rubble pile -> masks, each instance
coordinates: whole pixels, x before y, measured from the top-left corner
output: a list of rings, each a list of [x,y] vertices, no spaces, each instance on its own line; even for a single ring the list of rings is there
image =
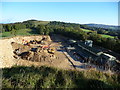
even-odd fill
[[[55,56],[54,51],[55,53],[55,49],[50,47],[50,41],[49,43],[47,39],[49,39],[44,37],[40,40],[35,40],[37,39],[33,40],[30,40],[28,43],[28,41],[25,43],[20,44],[15,42],[11,42],[12,48],[13,46],[14,52],[13,50],[14,56],[12,56],[16,59],[22,59],[31,61],[36,62],[44,62],[49,61],[47,62],[52,62],[53,59],[54,61]]]
[[[17,62],[19,62],[15,59],[21,58],[19,55],[24,52],[32,51],[31,49],[37,48],[38,44],[41,45],[46,45],[44,44],[48,45],[51,41],[51,38],[47,35],[40,35],[36,36],[19,36],[8,38],[6,38],[0,39],[0,68],[10,67],[14,65],[16,65]],[[29,42],[31,41],[35,42],[32,44]],[[41,40],[44,38],[44,39],[42,42]],[[37,44],[34,43],[37,41],[37,43]],[[36,41],[32,41],[35,40],[36,40]],[[42,44],[39,44],[40,43]]]

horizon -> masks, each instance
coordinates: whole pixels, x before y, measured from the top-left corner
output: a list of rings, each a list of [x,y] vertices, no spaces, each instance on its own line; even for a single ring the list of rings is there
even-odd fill
[[[33,19],[37,20],[48,21],[57,21],[70,23],[83,24],[98,24],[109,25],[118,26],[118,2],[2,2],[2,20],[0,23],[4,23],[4,24],[8,23],[12,23],[25,21]]]
[[[88,24],[95,24],[102,25],[115,26],[120,26],[120,25],[111,25],[98,23],[87,23],[83,24],[79,23],[74,23],[75,24],[79,24],[83,25]],[[1,24],[9,24],[20,23],[18,22],[13,22],[9,23],[5,22],[7,23],[0,23]],[[35,20],[37,19],[30,19],[28,20],[20,21],[21,23],[25,21],[34,20]],[[70,22],[60,21],[55,21],[58,22],[63,22],[68,23],[72,23],[74,22]],[[45,20],[36,20],[38,21],[43,21]],[[48,20],[48,22],[49,22],[49,21]]]

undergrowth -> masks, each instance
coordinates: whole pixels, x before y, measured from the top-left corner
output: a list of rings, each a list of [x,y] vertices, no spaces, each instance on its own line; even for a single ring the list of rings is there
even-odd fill
[[[38,67],[30,66],[32,67],[19,66],[15,66],[11,68],[4,68],[3,71],[3,76],[2,87],[5,88],[31,88],[35,89],[44,88],[113,88],[120,87],[120,78],[119,76],[114,74],[112,75],[105,73],[104,73],[97,71],[80,71],[62,70],[51,67],[44,66]]]

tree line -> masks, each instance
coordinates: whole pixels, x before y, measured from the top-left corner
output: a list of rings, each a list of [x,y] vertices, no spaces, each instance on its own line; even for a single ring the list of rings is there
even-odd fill
[[[120,39],[118,37],[112,38],[105,38],[100,35],[95,31],[93,32],[89,32],[87,33],[82,30],[81,31],[81,27],[85,26],[83,25],[82,24],[80,28],[80,25],[74,25],[63,23],[59,24],[61,23],[51,22],[47,25],[38,25],[36,28],[39,34],[45,35],[56,34],[60,34],[64,36],[65,36],[78,40],[84,40],[82,41],[89,40],[93,40],[93,41],[95,45],[103,47],[114,51],[118,53],[120,53]]]
[[[120,53],[120,31],[117,32],[118,36],[116,36],[116,37],[112,39],[113,38],[105,38],[98,34],[102,31],[103,33],[104,31],[105,30],[94,27],[92,27],[92,28],[85,25],[71,23],[59,22],[53,21],[45,25],[39,25],[35,26],[32,22],[33,21],[26,21],[22,23],[5,24],[2,25],[3,29],[2,27],[2,32],[15,32],[17,30],[29,28],[33,30],[36,30],[37,33],[41,35],[47,35],[56,34],[60,34],[64,36],[72,38],[78,40],[87,40],[89,39],[94,41],[94,44],[100,46],[114,51],[118,53]],[[93,30],[93,32],[85,32],[81,29],[86,29]]]
[[[16,23],[12,24],[3,24],[1,30],[1,32],[9,32],[13,30],[15,30],[26,29],[26,25],[22,23]]]

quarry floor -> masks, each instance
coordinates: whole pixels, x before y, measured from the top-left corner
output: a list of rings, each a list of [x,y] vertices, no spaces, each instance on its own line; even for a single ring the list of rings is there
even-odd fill
[[[89,68],[89,64],[85,63],[81,63],[80,61],[76,60],[69,54],[68,53],[65,49],[65,48],[63,47],[68,46],[66,42],[66,41],[68,38],[58,35],[46,36],[43,37],[48,37],[47,43],[51,43],[51,44],[56,50],[55,54],[56,58],[52,59],[50,60],[52,61],[47,60],[43,62],[39,62],[26,60],[19,58],[21,59],[16,59],[12,56],[14,56],[13,50],[14,52],[14,49],[11,44],[11,42],[15,42],[21,44],[23,39],[28,41],[36,39],[37,41],[37,39],[41,39],[43,36],[43,35],[38,35],[40,36],[16,36],[16,37],[0,39],[0,68],[11,68],[13,66],[33,66],[38,67],[43,66],[43,65],[57,68],[67,70],[76,70],[80,71],[89,70],[98,70],[96,66],[92,65],[94,66],[93,68]],[[101,71],[106,73],[106,72],[110,73],[112,72],[106,71]],[[40,54],[44,54],[46,53],[42,53]]]
[[[43,62],[39,62],[31,61],[20,59],[16,59],[12,56],[14,55],[13,51],[13,47],[11,46],[11,42],[22,43],[22,39],[28,40],[39,39],[43,37],[44,36],[18,36],[10,38],[2,39],[0,39],[0,68],[7,68],[5,67],[9,68],[15,65],[20,66],[40,66],[45,65],[54,67],[62,69],[69,69],[74,70],[75,68],[74,69],[73,64],[77,65],[81,65],[81,63],[72,59],[65,50],[61,48],[62,46],[63,48],[64,44],[62,41],[63,37],[61,38],[60,36],[52,35],[54,36],[49,37],[51,36],[45,36],[48,37],[48,42],[52,43],[53,45],[54,47],[55,45],[56,51],[55,55],[57,58],[50,62],[47,61]],[[82,70],[84,69],[77,68],[75,69]]]

